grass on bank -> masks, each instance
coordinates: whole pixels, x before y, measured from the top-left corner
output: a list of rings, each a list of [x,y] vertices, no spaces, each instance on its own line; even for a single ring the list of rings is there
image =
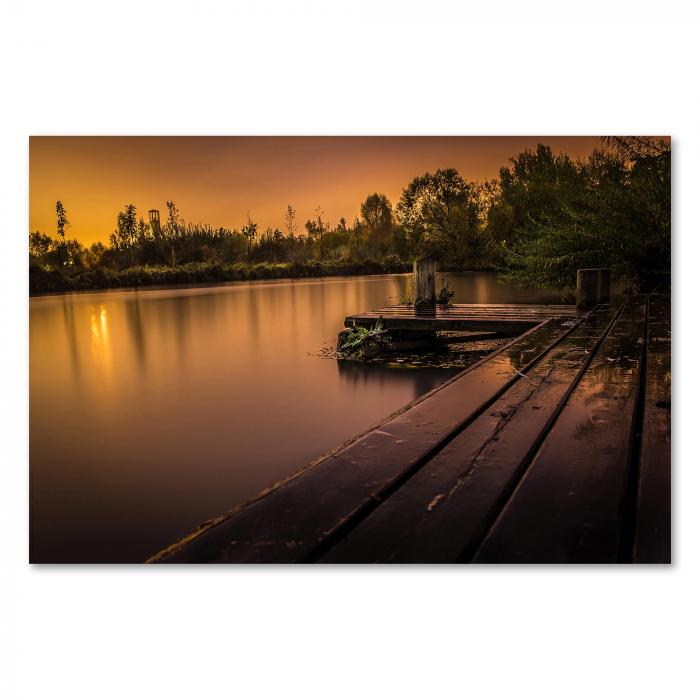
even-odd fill
[[[267,262],[254,264],[189,263],[175,266],[135,266],[120,270],[105,268],[71,269],[61,269],[30,265],[29,272],[29,288],[31,294],[37,294],[96,289],[199,283],[214,283],[235,281],[373,274],[400,273],[411,271],[411,265],[394,259],[388,259],[380,262],[369,260],[353,263],[345,262],[271,263]]]

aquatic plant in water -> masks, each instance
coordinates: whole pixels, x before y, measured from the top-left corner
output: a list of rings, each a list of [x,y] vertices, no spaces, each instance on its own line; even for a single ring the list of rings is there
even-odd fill
[[[383,335],[387,333],[383,326],[383,319],[381,316],[371,329],[360,326],[354,324],[340,350],[342,352],[346,352],[351,354],[358,350],[370,340],[383,340]]]
[[[441,305],[447,305],[451,304],[453,299],[455,295],[455,291],[451,289],[448,283],[443,277],[441,287],[437,295],[437,303]]]

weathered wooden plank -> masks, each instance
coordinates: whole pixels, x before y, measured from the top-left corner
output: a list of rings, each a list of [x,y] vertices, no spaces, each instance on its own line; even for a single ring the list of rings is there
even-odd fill
[[[459,320],[480,319],[484,318],[489,319],[521,319],[525,321],[534,320],[543,320],[549,318],[563,318],[555,314],[523,313],[459,313],[446,313],[437,313],[429,317],[435,319],[454,319]],[[409,314],[388,312],[387,313],[373,312],[359,316],[348,316],[348,318],[357,321],[370,320],[375,321],[379,318],[409,319],[413,320],[425,318],[425,316]]]
[[[609,563],[619,561],[624,534],[625,509],[628,498],[637,401],[644,341],[646,300],[638,297],[629,301],[567,402],[514,493],[474,557],[477,562],[542,563]]]
[[[437,307],[432,314],[417,314],[413,308],[405,306],[394,306],[349,316],[345,320],[345,327],[356,325],[371,327],[381,318],[386,329],[399,331],[414,330],[464,330],[488,332],[519,333],[546,318],[576,318],[580,313],[572,306],[550,305],[456,305]]]
[[[531,311],[527,310],[495,309],[482,309],[468,310],[452,309],[448,307],[444,309],[438,306],[435,313],[436,316],[463,316],[484,315],[488,316],[499,315],[509,315],[530,317],[534,315],[540,315],[547,318],[562,315],[573,316],[573,314],[565,314],[553,312],[549,313],[543,310],[535,310]],[[389,308],[385,310],[381,309],[371,311],[360,314],[355,314],[350,317],[363,317],[366,315],[386,315],[391,314],[409,317],[419,317],[420,315],[410,310]]]
[[[579,313],[576,305],[572,304],[537,304],[515,303],[497,303],[489,304],[467,303],[454,303],[444,306],[438,306],[438,308],[459,309],[466,309],[470,310],[475,309],[509,309],[518,310],[523,309],[528,310],[547,309],[557,311],[568,311],[574,313]],[[388,309],[408,309],[413,308],[409,305],[405,304],[394,304],[383,308]]]
[[[438,308],[463,309],[512,309],[516,310],[521,309],[533,310],[540,309],[567,310],[577,313],[577,307],[573,304],[538,304],[516,303],[493,303],[489,304],[469,303],[454,303],[447,305]],[[383,308],[411,308],[411,306],[406,304],[391,304]]]
[[[535,304],[531,306],[524,304],[453,304],[445,305],[437,304],[436,310],[442,312],[452,311],[455,312],[475,313],[479,311],[501,311],[526,312],[530,313],[551,311],[557,313],[578,313],[577,307],[561,305],[557,304],[548,306],[540,304]],[[405,312],[410,311],[414,308],[405,304],[390,306],[386,306],[379,309],[374,309],[374,311],[400,311]]]
[[[420,563],[454,562],[476,549],[517,480],[560,405],[612,321],[615,311],[608,307],[597,310],[528,372],[526,378],[513,386],[411,478],[320,559],[324,562],[349,563],[381,562]]]
[[[569,324],[550,320],[512,341],[380,426],[361,436],[350,445],[335,453],[201,535],[172,550],[160,560],[169,562],[200,561],[235,562],[288,562],[309,560],[322,542],[335,535],[382,499],[387,491],[422,465],[432,453],[482,411],[506,389],[521,378],[515,370],[525,370],[553,345],[572,330]]]
[[[644,413],[640,459],[634,561],[641,563],[671,563],[671,303],[670,296],[651,295],[649,305]]]
[[[383,317],[383,326],[389,330],[428,330],[496,332],[505,332],[520,333],[542,321],[536,318],[520,319],[516,318],[510,319],[499,317],[444,318],[420,317]],[[357,318],[350,317],[345,320],[346,328],[355,325],[373,326],[380,316]]]
[[[450,305],[436,305],[436,314],[470,314],[482,313],[490,315],[495,313],[532,314],[540,314],[548,317],[564,315],[571,316],[577,316],[583,313],[577,307],[569,305],[517,305],[513,304],[503,305],[486,305],[454,304]],[[363,316],[369,314],[395,313],[412,316],[416,315],[414,307],[407,305],[395,305],[355,314],[353,316]]]
[[[531,313],[527,312],[518,313],[514,312],[504,312],[491,311],[487,312],[436,312],[431,318],[465,319],[478,318],[505,318],[528,319],[539,319],[567,317],[572,317],[568,315],[547,314],[535,312]],[[379,317],[392,318],[412,319],[423,318],[421,314],[415,314],[400,312],[390,310],[386,312],[377,311],[359,315],[349,316],[348,318],[357,320],[368,319],[375,319]]]
[[[485,309],[465,310],[436,307],[435,316],[456,316],[465,317],[477,315],[491,316],[498,315],[508,315],[529,317],[534,316],[542,316],[547,318],[564,315],[569,316],[574,316],[574,314],[559,313],[555,312],[548,313],[543,310],[535,310],[531,311],[527,310],[495,309]],[[380,309],[367,312],[360,314],[354,314],[350,317],[358,317],[382,315],[398,315],[408,317],[419,317],[420,315],[410,310],[389,308],[385,310]]]

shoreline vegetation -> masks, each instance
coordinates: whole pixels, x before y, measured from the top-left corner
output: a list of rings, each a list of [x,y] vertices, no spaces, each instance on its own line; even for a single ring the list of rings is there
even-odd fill
[[[204,263],[188,263],[174,267],[166,266],[141,266],[119,270],[101,268],[78,270],[73,273],[57,268],[30,267],[30,296],[68,292],[158,286],[194,284],[210,284],[245,281],[317,278],[340,276],[355,276],[408,273],[412,271],[412,263],[393,260],[376,261],[368,259],[357,263],[352,262],[264,263],[249,264],[245,263],[223,264],[214,262]],[[494,268],[486,267],[467,270],[452,270],[443,268],[439,272],[495,272]]]
[[[65,292],[168,285],[217,283],[262,280],[316,278],[335,276],[353,276],[404,273],[412,269],[412,264],[399,261],[379,261],[366,260],[358,263],[339,262],[277,263],[264,262],[251,264],[243,263],[223,264],[215,262],[189,263],[176,266],[140,266],[118,270],[104,268],[81,270],[72,275],[61,269],[30,268],[30,294],[35,295]]]
[[[126,287],[407,272],[412,259],[425,255],[434,255],[442,272],[496,270],[504,281],[513,285],[572,290],[577,268],[612,267],[613,276],[633,291],[667,291],[670,287],[671,251],[671,144],[667,139],[652,137],[608,137],[586,160],[574,160],[541,144],[514,156],[493,181],[466,182],[454,168],[441,169],[414,178],[406,187],[395,207],[383,193],[368,194],[351,224],[343,217],[333,226],[319,206],[301,227],[291,203],[283,214],[283,227],[261,231],[249,215],[240,230],[186,222],[174,202],[169,201],[162,225],[159,209],[148,210],[147,222],[132,203],[119,212],[107,245],[99,241],[87,247],[66,235],[70,227],[69,214],[62,200],[56,202],[56,234],[34,231],[29,233],[29,292],[35,294]]]

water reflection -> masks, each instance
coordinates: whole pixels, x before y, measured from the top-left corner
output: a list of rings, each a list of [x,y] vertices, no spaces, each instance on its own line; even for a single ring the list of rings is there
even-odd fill
[[[370,384],[377,385],[381,388],[388,388],[395,385],[403,386],[408,385],[413,387],[413,399],[417,398],[460,371],[460,369],[451,369],[429,368],[417,370],[411,369],[395,369],[376,364],[366,364],[349,361],[338,361],[337,365],[340,378],[345,383],[354,388]]]
[[[80,369],[79,346],[77,336],[72,304],[63,298],[63,311],[64,325],[69,353],[71,358],[70,368],[77,383],[80,381]]]
[[[451,372],[438,370],[405,371],[337,362],[319,357],[316,350],[333,342],[346,314],[383,306],[407,289],[407,275],[246,283],[198,288],[129,290],[30,299],[30,433],[32,561],[140,561],[208,518],[220,514],[441,383]],[[460,302],[520,301],[556,301],[559,297],[531,291],[519,292],[498,285],[492,275],[448,276]]]
[[[102,369],[103,374],[107,375],[111,374],[112,368],[112,352],[107,311],[104,304],[100,304],[90,315],[92,361]]]

